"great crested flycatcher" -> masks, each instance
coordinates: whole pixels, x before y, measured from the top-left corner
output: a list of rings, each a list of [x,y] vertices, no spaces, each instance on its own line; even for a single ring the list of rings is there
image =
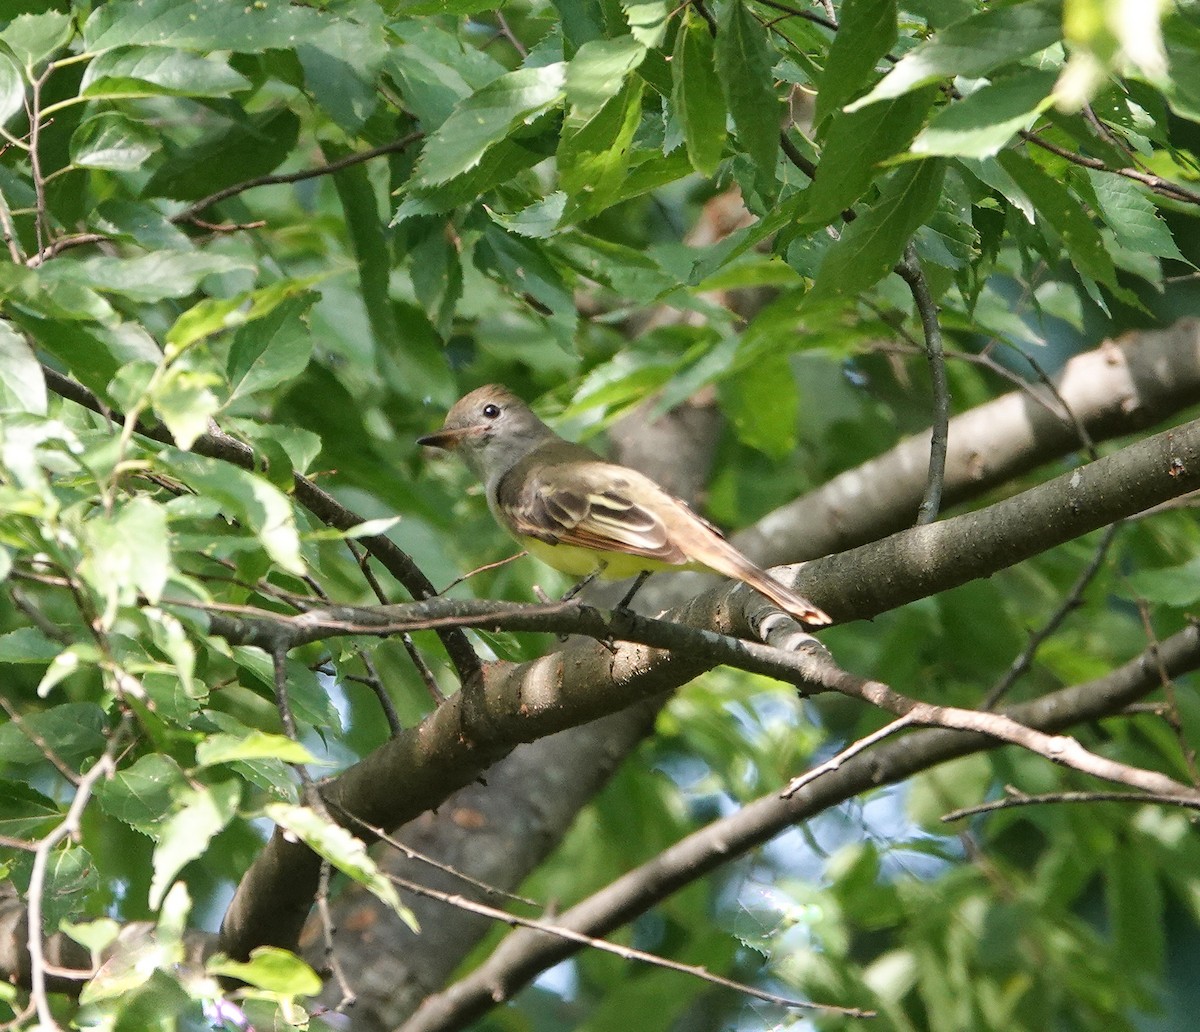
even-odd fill
[[[713,572],[744,582],[796,619],[816,627],[830,622],[829,615],[755,565],[683,502],[637,471],[601,459],[589,449],[561,438],[519,398],[501,385],[485,385],[464,396],[449,410],[441,430],[420,438],[419,444],[457,451],[484,484],[488,504],[497,521],[531,553],[555,569],[577,577],[599,575],[613,580],[671,568]]]

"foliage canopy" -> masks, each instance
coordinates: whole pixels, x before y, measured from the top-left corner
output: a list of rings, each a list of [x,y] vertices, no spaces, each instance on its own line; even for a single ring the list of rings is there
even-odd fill
[[[1200,470],[1185,415],[1200,402],[1200,333],[1194,324],[1200,125],[1200,4],[1117,0],[690,0],[331,0],[313,5],[209,0],[14,1],[0,12],[0,707],[1,1005],[12,1028],[341,1027],[346,983],[362,993],[352,1028],[633,1028],[1114,1029],[1186,1027],[1200,913],[1200,852],[1184,808],[1196,808],[1197,528],[1180,497]],[[479,604],[568,587],[529,559],[481,571],[421,610],[399,608],[508,553],[466,471],[422,455],[414,442],[467,387],[503,381],[575,439],[603,440],[701,505],[764,564],[814,559],[802,581],[841,624],[820,637],[834,658],[788,647],[747,658],[695,633]],[[502,1009],[484,1013],[579,945],[519,931],[508,941],[412,888],[443,881],[360,838],[405,828],[462,873],[538,900],[595,903],[576,929],[704,968],[768,994],[878,1012],[874,1019],[804,1010],[589,949]],[[947,824],[944,813],[1003,795],[1095,790],[1097,772],[1134,796],[1015,807]],[[333,866],[334,962],[296,937],[319,879],[318,857]],[[668,615],[728,635],[757,633],[745,593]],[[900,715],[905,723],[780,801],[780,788]],[[648,593],[647,611],[675,607],[701,590],[684,580]],[[1002,729],[994,709],[1014,702],[1007,747],[946,729]],[[448,888],[532,919],[540,912],[450,878]],[[620,627],[673,659],[603,640]],[[946,509],[975,514],[883,540]],[[463,994],[421,998],[459,971]],[[1081,757],[1029,729],[1075,735]],[[952,407],[944,477],[937,455]]]

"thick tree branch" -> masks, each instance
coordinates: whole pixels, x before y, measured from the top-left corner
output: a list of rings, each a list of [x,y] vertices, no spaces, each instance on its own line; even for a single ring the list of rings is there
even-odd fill
[[[930,441],[927,433],[908,438],[873,460],[837,476],[827,484],[766,516],[754,528],[734,537],[737,544],[764,566],[824,556],[882,536],[906,526],[920,501],[926,478]],[[1094,440],[1101,441],[1151,426],[1200,401],[1200,319],[1183,319],[1166,330],[1130,333],[1071,360],[1056,378],[1059,394]],[[1016,391],[956,416],[950,423],[944,505],[953,505],[997,487],[1046,462],[1080,449],[1076,429],[1070,420],[1057,415]]]

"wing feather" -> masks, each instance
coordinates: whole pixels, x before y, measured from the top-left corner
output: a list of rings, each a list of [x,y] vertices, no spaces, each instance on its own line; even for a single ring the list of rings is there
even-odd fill
[[[629,470],[598,461],[591,463],[572,463],[566,466],[549,465],[527,477],[522,490],[502,503],[519,533],[553,544],[566,544],[597,550],[645,556],[669,564],[686,564],[689,558],[669,538],[668,528],[659,510],[664,505],[680,505],[653,482]]]

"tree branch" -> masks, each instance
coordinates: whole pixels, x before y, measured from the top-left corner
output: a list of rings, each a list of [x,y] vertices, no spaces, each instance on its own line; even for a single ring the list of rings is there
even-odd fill
[[[855,756],[792,795],[763,797],[691,834],[563,913],[556,923],[595,935],[605,935],[674,893],[799,822],[883,785],[894,784],[948,760],[997,747],[998,741],[968,732],[937,729],[910,733],[904,739]],[[462,1027],[492,1007],[492,993],[501,985],[508,996],[550,967],[578,951],[575,945],[519,930],[509,935],[481,966],[442,993],[429,997],[418,1012],[398,1032],[445,1032]],[[1047,734],[1116,713],[1159,686],[1156,663],[1148,651],[1103,678],[1057,691],[1040,699],[1004,710],[1005,717]],[[1200,632],[1190,627],[1160,644],[1163,660],[1174,675],[1200,667]]]
[[[635,701],[678,687],[715,663],[725,662],[822,689],[839,690],[839,684],[811,654],[789,654],[749,641],[731,641],[721,635],[749,636],[774,607],[734,605],[739,586],[706,593],[670,615],[685,627],[623,613],[607,618],[597,610],[514,606],[501,603],[429,601],[371,611],[333,610],[286,618],[300,642],[331,633],[376,633],[425,626],[476,623],[520,629],[561,630],[641,638],[655,646],[620,644],[611,650],[590,642],[571,642],[561,651],[518,666],[498,662],[485,668],[484,692],[455,695],[417,727],[380,747],[323,788],[331,810],[353,814],[364,823],[392,829],[443,800],[516,745],[612,712]],[[908,530],[885,540],[804,566],[803,588],[840,618],[862,618],[1001,569],[1070,539],[1195,488],[1200,481],[1200,420],[1145,440],[979,512]],[[227,913],[222,932],[224,949],[240,957],[259,944],[294,945],[314,892],[319,865],[310,851],[276,833],[246,874]],[[218,617],[213,627],[231,639],[250,643],[261,630],[252,620]],[[338,619],[353,614],[354,624]]]
[[[764,517],[755,527],[734,537],[735,543],[764,566],[828,555],[899,530],[909,523],[925,485],[930,443],[928,433],[913,437]],[[1061,398],[1096,442],[1148,427],[1200,400],[1200,320],[1188,318],[1167,329],[1127,334],[1069,361],[1056,380]],[[1019,392],[1012,392],[951,419],[943,505],[953,505],[999,486],[1050,460],[1080,449],[1077,432],[1072,422],[1047,410]]]

